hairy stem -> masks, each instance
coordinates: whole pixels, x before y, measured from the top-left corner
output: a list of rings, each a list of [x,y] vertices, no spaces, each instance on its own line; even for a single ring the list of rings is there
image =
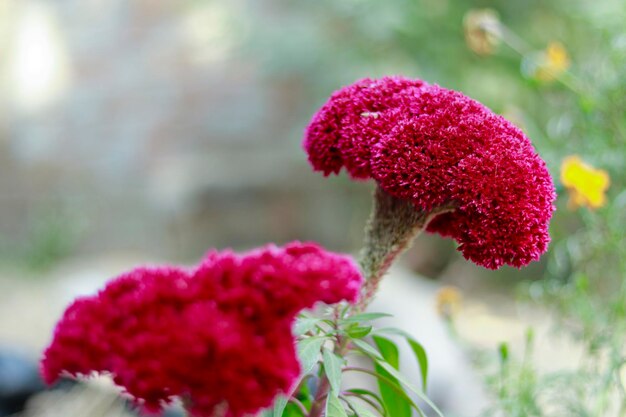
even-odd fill
[[[365,241],[360,257],[360,265],[366,279],[360,300],[355,309],[356,313],[363,311],[373,299],[384,275],[397,257],[410,247],[413,240],[427,225],[432,218],[440,214],[454,210],[454,204],[444,205],[427,212],[418,210],[412,202],[391,196],[377,187],[374,196],[374,205],[365,230]]]
[[[409,247],[414,237],[421,232],[432,218],[440,214],[454,210],[454,204],[442,206],[428,212],[418,210],[412,202],[391,196],[377,187],[374,196],[374,205],[365,229],[365,241],[360,257],[360,266],[366,279],[359,302],[354,308],[348,310],[347,317],[364,311],[376,295],[382,278],[396,258]],[[324,411],[325,400],[331,387],[328,379],[324,373],[320,378],[318,389],[308,417],[321,417]],[[333,352],[342,358],[348,350],[349,338],[337,339]],[[345,368],[351,370],[361,370],[353,368]]]

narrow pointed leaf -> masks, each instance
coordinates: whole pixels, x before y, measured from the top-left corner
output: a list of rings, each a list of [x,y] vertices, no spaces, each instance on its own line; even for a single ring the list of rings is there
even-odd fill
[[[422,379],[422,387],[424,392],[428,391],[427,390],[428,364],[428,360],[426,352],[424,348],[420,343],[415,340],[411,338],[407,337],[406,339],[410,346],[418,362]]]
[[[382,359],[382,355],[374,348],[364,341],[356,339],[351,342],[356,346],[365,354],[373,359]]]
[[[288,401],[286,396],[282,394],[279,394],[274,401],[273,407],[268,409],[263,412],[263,417],[282,417],[284,411]]]
[[[352,388],[354,389],[349,389],[346,391],[354,394],[358,394],[359,398],[369,397],[378,404],[383,411],[384,411],[384,403],[382,399],[381,399],[379,395],[369,390],[360,388]]]
[[[503,364],[507,362],[509,358],[509,351],[508,344],[505,342],[501,342],[498,347],[498,351],[501,363],[503,363]]]
[[[362,313],[340,320],[340,322],[347,323],[357,323],[374,320],[381,318],[387,317],[391,317],[392,314],[371,312],[372,313]]]
[[[325,373],[328,379],[331,386],[331,392],[334,396],[338,396],[340,390],[342,374],[342,369],[343,361],[332,352],[328,349],[324,349],[322,353],[323,362],[324,368]]]
[[[374,341],[385,360],[377,360],[375,364],[375,369],[377,373],[385,377],[395,383],[401,392],[403,390],[396,377],[391,373],[387,369],[383,364],[389,367],[395,371],[394,367],[399,367],[399,354],[397,346],[391,340],[378,336],[373,336]],[[411,417],[411,405],[398,391],[382,381],[378,380],[379,390],[387,411],[390,417]]]
[[[325,417],[348,417],[340,401],[336,396],[332,395],[328,395],[327,397]]]
[[[317,324],[322,320],[316,317],[299,317],[296,322],[293,328],[293,334],[296,336],[301,336],[310,331],[316,328]]]
[[[420,417],[425,417],[425,415],[416,403],[411,399],[398,382],[391,377],[387,375],[383,375],[382,373],[373,372],[372,375],[376,377],[378,381],[383,383],[392,388],[402,398],[409,403],[411,407],[417,411]],[[388,415],[388,411],[385,407],[386,414],[384,415]],[[379,367],[378,369],[383,369]]]
[[[414,354],[419,364],[422,381],[422,387],[425,393],[427,389],[428,365],[428,360],[426,352],[423,346],[409,334],[405,331],[395,328],[380,328],[382,329],[377,329],[373,332],[378,334],[382,333],[395,334],[405,338]]]
[[[396,369],[388,363],[378,360],[377,364],[390,374],[394,378],[413,392],[421,399],[429,405],[436,413],[440,417],[444,417],[440,410],[436,406],[423,392],[410,382]]]
[[[368,335],[372,330],[372,326],[359,326],[357,325],[353,327],[352,326],[348,328],[346,332],[350,338],[357,339],[363,338],[364,337]]]
[[[350,401],[350,405],[353,410],[354,410],[358,417],[378,417],[375,413],[365,406],[355,401]]]
[[[319,359],[320,351],[325,339],[321,337],[311,337],[302,340],[298,342],[298,356],[300,360],[301,365],[303,374],[307,374],[312,370]]]
[[[381,405],[382,405],[382,399],[375,393],[369,390],[361,388],[352,388],[347,390],[347,392],[351,392],[352,393],[357,394],[360,396],[368,396],[374,399]]]

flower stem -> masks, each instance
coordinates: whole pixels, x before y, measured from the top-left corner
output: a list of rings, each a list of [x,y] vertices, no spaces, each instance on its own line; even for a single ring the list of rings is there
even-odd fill
[[[409,247],[414,237],[421,232],[432,218],[438,215],[456,209],[453,204],[445,205],[428,212],[421,211],[410,201],[401,199],[391,196],[377,186],[374,196],[374,205],[365,229],[365,240],[360,259],[360,265],[366,279],[359,302],[354,308],[348,310],[346,315],[350,316],[364,311],[376,295],[381,280],[395,259]],[[330,384],[324,372],[321,376],[316,395],[307,417],[319,417],[323,415],[325,401],[330,389]],[[340,357],[344,357],[349,347],[349,338],[342,338],[337,340],[333,352]],[[352,367],[348,370],[357,370]]]
[[[322,416],[325,406],[325,402],[324,400],[327,396],[329,392],[330,388],[330,384],[328,379],[324,373],[321,378],[317,391],[315,398],[312,404],[309,412],[308,417],[318,417]]]
[[[437,215],[454,210],[454,205],[445,205],[428,212],[418,210],[411,201],[401,199],[391,196],[377,186],[374,196],[374,205],[365,230],[365,240],[360,259],[360,264],[366,279],[359,302],[355,308],[355,313],[364,311],[376,294],[382,278],[397,257],[410,247],[413,240],[426,226],[431,219]]]

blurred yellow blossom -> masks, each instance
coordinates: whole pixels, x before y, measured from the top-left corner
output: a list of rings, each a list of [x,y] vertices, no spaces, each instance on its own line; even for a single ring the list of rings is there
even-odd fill
[[[606,201],[605,193],[610,184],[610,178],[607,172],[603,170],[595,168],[585,163],[576,154],[565,158],[561,165],[561,182],[568,190],[570,197],[568,204],[571,210],[582,206],[586,206],[592,209],[596,209],[605,205]]]
[[[534,70],[533,77],[538,80],[543,81],[552,81],[557,78],[559,78],[570,66],[570,59],[567,51],[563,45],[559,42],[551,42],[538,56],[538,61]]]
[[[496,11],[492,9],[474,9],[468,11],[465,15],[463,21],[465,39],[468,46],[471,50],[480,55],[488,55],[494,52],[499,43],[500,23],[499,17]]]
[[[449,319],[453,317],[455,313],[457,313],[460,308],[462,300],[462,293],[457,287],[451,286],[444,286],[437,291],[436,298],[436,307],[438,314],[445,318]]]

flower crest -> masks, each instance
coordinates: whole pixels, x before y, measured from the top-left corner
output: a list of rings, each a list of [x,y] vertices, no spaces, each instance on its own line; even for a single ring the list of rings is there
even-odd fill
[[[520,267],[538,259],[549,243],[548,224],[554,209],[554,186],[545,164],[522,131],[481,104],[459,93],[420,81],[397,77],[386,77],[378,80],[363,79],[334,93],[314,117],[305,133],[304,146],[313,169],[327,174],[338,173],[343,166],[354,179],[374,178],[381,189],[394,197],[412,202],[416,209],[427,213],[445,206],[453,207],[454,211],[438,215],[428,226],[428,231],[452,237],[459,243],[459,249],[466,258],[493,270],[504,264]],[[374,120],[363,116],[376,113]]]
[[[335,304],[343,299],[354,302],[358,296],[362,279],[357,266],[349,257],[328,252],[314,244],[294,242],[282,248],[270,245],[239,256],[231,251],[211,252],[194,270],[175,267],[137,268],[113,280],[96,295],[76,300],[67,310],[56,328],[53,341],[44,354],[41,371],[47,383],[53,383],[64,372],[76,376],[99,372],[111,373],[115,382],[147,409],[156,411],[175,396],[181,397],[194,417],[212,416],[218,414],[235,417],[253,413],[270,405],[277,393],[288,391],[299,375],[300,367],[296,356],[291,328],[296,314],[318,301]]]

